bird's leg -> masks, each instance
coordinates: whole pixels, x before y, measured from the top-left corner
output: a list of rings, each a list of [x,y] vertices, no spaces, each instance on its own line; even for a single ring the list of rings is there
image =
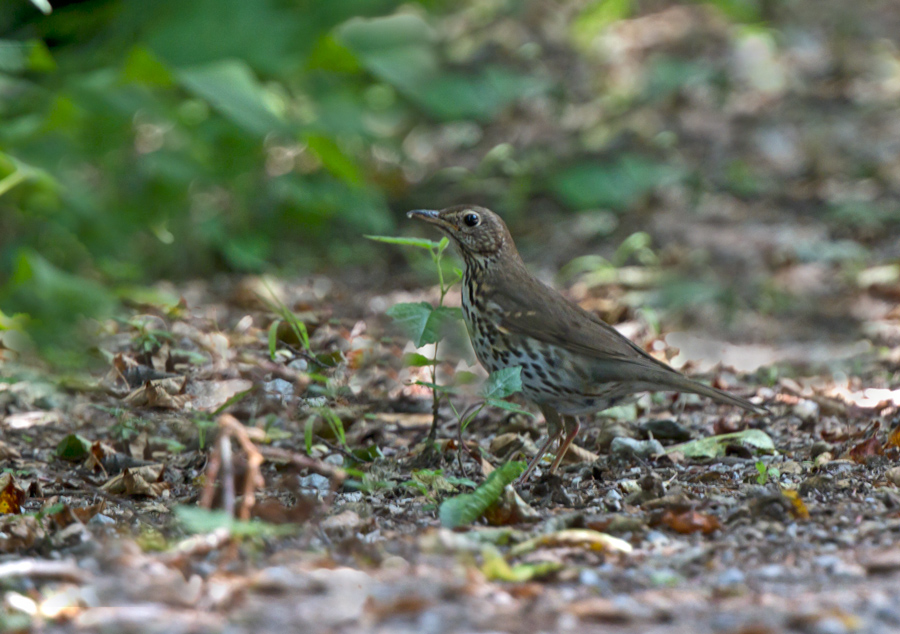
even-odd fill
[[[548,426],[548,438],[539,448],[536,454],[529,463],[526,469],[516,481],[517,485],[526,482],[535,468],[542,458],[547,452],[550,446],[560,435],[563,431],[563,425],[557,411],[545,405],[538,405],[544,416]]]
[[[676,393],[676,398],[673,409],[674,418],[677,420],[680,420],[684,412],[686,404],[686,400],[681,392]]]
[[[565,436],[562,441],[556,456],[550,468],[550,474],[554,473],[564,457],[569,447],[580,429],[580,423],[576,417],[566,415],[563,419],[565,430]]]

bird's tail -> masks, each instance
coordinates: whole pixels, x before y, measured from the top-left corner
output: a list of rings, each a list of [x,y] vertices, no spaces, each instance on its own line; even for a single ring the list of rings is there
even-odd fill
[[[771,414],[771,412],[763,406],[757,405],[741,397],[736,396],[716,388],[706,385],[682,375],[672,373],[675,375],[667,377],[672,383],[672,387],[680,391],[694,393],[709,397],[719,402],[737,406],[749,411],[763,415]]]

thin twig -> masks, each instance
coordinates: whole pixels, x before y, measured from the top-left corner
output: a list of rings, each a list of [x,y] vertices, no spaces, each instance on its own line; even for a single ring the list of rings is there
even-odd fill
[[[229,434],[221,434],[219,437],[219,453],[221,457],[222,469],[222,507],[229,517],[234,517],[235,503],[235,493],[234,470],[232,455],[231,438]]]
[[[77,563],[73,561],[53,561],[30,558],[11,561],[0,565],[0,580],[12,577],[47,578],[58,579],[75,583],[84,583],[90,579],[90,573],[78,567]]]
[[[215,492],[215,485],[221,465],[221,457],[218,447],[211,452],[208,460],[204,485],[202,494],[199,503],[200,508],[211,509],[214,500]]]
[[[218,419],[218,424],[227,434],[236,438],[247,456],[247,471],[241,505],[238,515],[239,520],[249,520],[252,507],[255,503],[255,490],[264,486],[264,480],[260,468],[265,459],[250,438],[247,429],[233,416],[229,414],[222,414]]]
[[[347,473],[343,469],[305,455],[279,448],[266,446],[258,449],[265,458],[276,461],[285,462],[297,467],[307,469],[315,473],[331,479],[333,483],[339,486],[347,479]]]

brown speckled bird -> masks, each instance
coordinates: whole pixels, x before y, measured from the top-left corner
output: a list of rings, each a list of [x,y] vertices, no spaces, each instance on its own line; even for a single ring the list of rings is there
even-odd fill
[[[564,434],[560,447],[549,471],[555,471],[580,428],[576,416],[607,409],[629,395],[645,391],[671,391],[695,393],[760,414],[768,413],[766,409],[746,400],[688,378],[651,356],[600,319],[536,279],[526,268],[502,219],[492,211],[479,206],[462,205],[440,210],[413,210],[407,216],[438,226],[456,244],[466,264],[462,285],[462,306],[468,331],[478,360],[490,372],[521,365],[522,394],[539,407],[548,424],[549,437],[529,464],[520,481],[528,477],[554,440]]]

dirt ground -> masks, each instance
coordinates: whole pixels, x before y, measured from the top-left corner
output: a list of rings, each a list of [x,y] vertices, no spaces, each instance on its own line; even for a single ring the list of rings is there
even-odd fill
[[[28,356],[0,349],[0,581],[4,591],[0,622],[6,631],[79,632],[563,632],[876,634],[900,631],[900,175],[898,9],[881,1],[850,20],[836,3],[795,3],[779,17],[784,40],[773,50],[762,33],[740,32],[699,6],[658,3],[587,44],[603,54],[606,89],[629,85],[630,73],[661,51],[685,51],[736,80],[720,94],[714,80],[690,82],[664,99],[631,109],[617,120],[639,147],[675,130],[671,156],[700,178],[661,183],[631,212],[562,214],[550,199],[536,196],[514,223],[521,252],[536,273],[680,370],[768,406],[771,416],[750,415],[699,398],[658,394],[590,418],[558,475],[543,473],[505,494],[499,509],[460,529],[441,526],[440,503],[473,488],[506,461],[529,458],[546,431],[541,418],[488,406],[460,434],[457,413],[480,401],[478,385],[485,376],[458,333],[439,345],[438,383],[462,385],[440,404],[437,453],[423,451],[433,412],[429,367],[409,366],[409,352],[431,357],[433,346],[416,349],[385,313],[398,302],[438,302],[433,271],[389,244],[372,270],[329,271],[301,278],[247,277],[156,285],[158,301],[132,305],[126,317],[94,328],[102,367],[89,375],[60,376]],[[558,25],[572,16],[527,15],[522,28],[549,53],[540,59],[547,73],[564,78],[558,103],[521,103],[499,124],[484,127],[475,146],[453,146],[453,128],[427,130],[436,152],[423,158],[431,172],[473,161],[502,140],[536,161],[570,152],[598,134],[594,109],[610,107],[586,87],[599,80],[564,51]],[[508,31],[500,24],[478,32],[502,53]],[[640,230],[650,241],[616,261],[622,243]],[[598,254],[615,265],[568,266],[574,257]],[[448,186],[446,203],[465,200],[465,187]],[[309,341],[291,327],[291,315],[305,325]],[[446,302],[459,305],[455,287]]]

